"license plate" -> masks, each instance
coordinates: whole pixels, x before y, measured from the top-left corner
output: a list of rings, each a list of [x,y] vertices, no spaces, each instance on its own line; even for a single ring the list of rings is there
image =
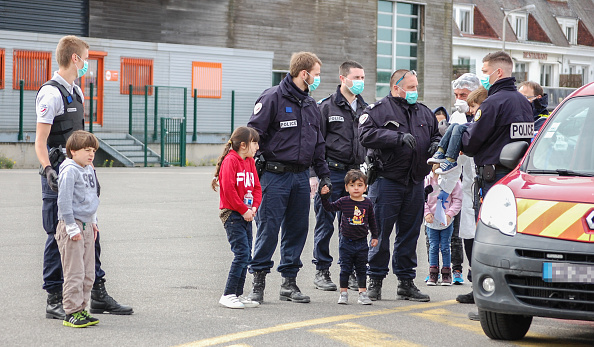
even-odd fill
[[[590,265],[577,264],[544,262],[543,265],[543,279],[545,282],[564,283],[594,283],[594,266]]]

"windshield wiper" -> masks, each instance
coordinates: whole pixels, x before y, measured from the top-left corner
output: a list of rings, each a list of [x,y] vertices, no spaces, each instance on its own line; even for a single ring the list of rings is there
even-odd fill
[[[594,173],[584,172],[579,172],[571,170],[563,169],[557,169],[555,170],[527,170],[528,175],[529,174],[556,174],[560,176],[568,176],[589,177],[594,177]]]

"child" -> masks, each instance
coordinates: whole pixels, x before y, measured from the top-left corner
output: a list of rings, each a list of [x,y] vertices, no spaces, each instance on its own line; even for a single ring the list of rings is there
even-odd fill
[[[371,247],[376,247],[378,243],[378,232],[371,200],[363,196],[367,188],[367,178],[361,171],[352,169],[345,175],[345,189],[350,195],[341,198],[334,202],[329,202],[329,189],[325,186],[321,189],[322,205],[326,211],[341,211],[341,218],[339,228],[341,236],[339,240],[340,286],[340,296],[337,304],[348,304],[348,293],[347,293],[349,277],[353,272],[353,267],[355,268],[359,291],[358,303],[364,305],[372,305],[366,291],[366,267],[369,249],[367,242],[367,235],[370,230],[372,236]]]
[[[469,123],[463,124],[454,124],[450,125],[440,141],[438,150],[436,152],[432,157],[427,160],[427,164],[440,164],[440,167],[434,172],[438,174],[444,174],[451,171],[457,167],[457,159],[460,154],[462,135],[467,128]],[[481,104],[487,97],[487,90],[481,87],[470,93],[467,99],[471,114],[475,114]]]
[[[98,232],[96,212],[99,204],[97,182],[92,163],[99,144],[97,139],[93,134],[79,130],[72,133],[66,143],[67,158],[62,163],[59,168],[58,187],[58,223],[55,236],[61,257],[64,278],[63,295],[63,307],[66,315],[63,322],[64,326],[80,328],[98,324],[99,320],[90,316],[86,309],[95,278],[95,241]]]
[[[429,261],[430,265],[429,278],[427,281],[427,286],[436,286],[439,275],[439,249],[441,248],[443,268],[441,269],[442,281],[441,285],[452,285],[451,268],[451,253],[450,246],[453,229],[452,220],[460,211],[462,204],[462,195],[460,182],[458,181],[451,194],[449,195],[450,201],[438,201],[437,194],[429,194],[426,201],[424,215],[427,236],[429,240]],[[437,186],[438,182],[437,176],[435,172],[439,165],[434,163],[432,172],[425,179],[425,186]],[[435,218],[435,213],[439,202],[445,211],[446,225]],[[440,189],[434,189],[435,193]]]
[[[242,296],[248,264],[251,260],[252,244],[252,222],[262,199],[262,192],[255,165],[254,157],[258,148],[259,135],[253,128],[245,127],[239,127],[233,133],[218,161],[212,185],[214,191],[220,183],[220,217],[224,225],[234,258],[230,268],[224,292],[219,301],[221,305],[230,308],[242,309],[246,307],[257,307],[259,303]]]

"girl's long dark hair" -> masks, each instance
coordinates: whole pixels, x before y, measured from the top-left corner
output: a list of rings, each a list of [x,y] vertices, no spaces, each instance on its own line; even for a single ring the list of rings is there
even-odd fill
[[[221,155],[218,159],[216,166],[214,177],[211,184],[213,190],[217,192],[217,188],[219,185],[218,180],[220,169],[221,164],[228,153],[232,149],[238,153],[242,143],[244,143],[249,146],[250,142],[259,142],[259,136],[258,132],[254,129],[246,126],[241,126],[236,129],[232,134],[230,140],[227,142]]]

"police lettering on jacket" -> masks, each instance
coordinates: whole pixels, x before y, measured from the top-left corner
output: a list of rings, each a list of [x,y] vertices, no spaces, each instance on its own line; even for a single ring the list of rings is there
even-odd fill
[[[257,129],[260,136],[260,151],[266,160],[291,164],[303,165],[307,167],[313,164],[316,174],[320,177],[329,176],[329,171],[324,157],[325,145],[324,139],[320,131],[320,122],[321,116],[316,103],[307,93],[296,86],[292,81],[292,77],[288,73],[280,84],[264,91],[257,101],[247,126]]]

